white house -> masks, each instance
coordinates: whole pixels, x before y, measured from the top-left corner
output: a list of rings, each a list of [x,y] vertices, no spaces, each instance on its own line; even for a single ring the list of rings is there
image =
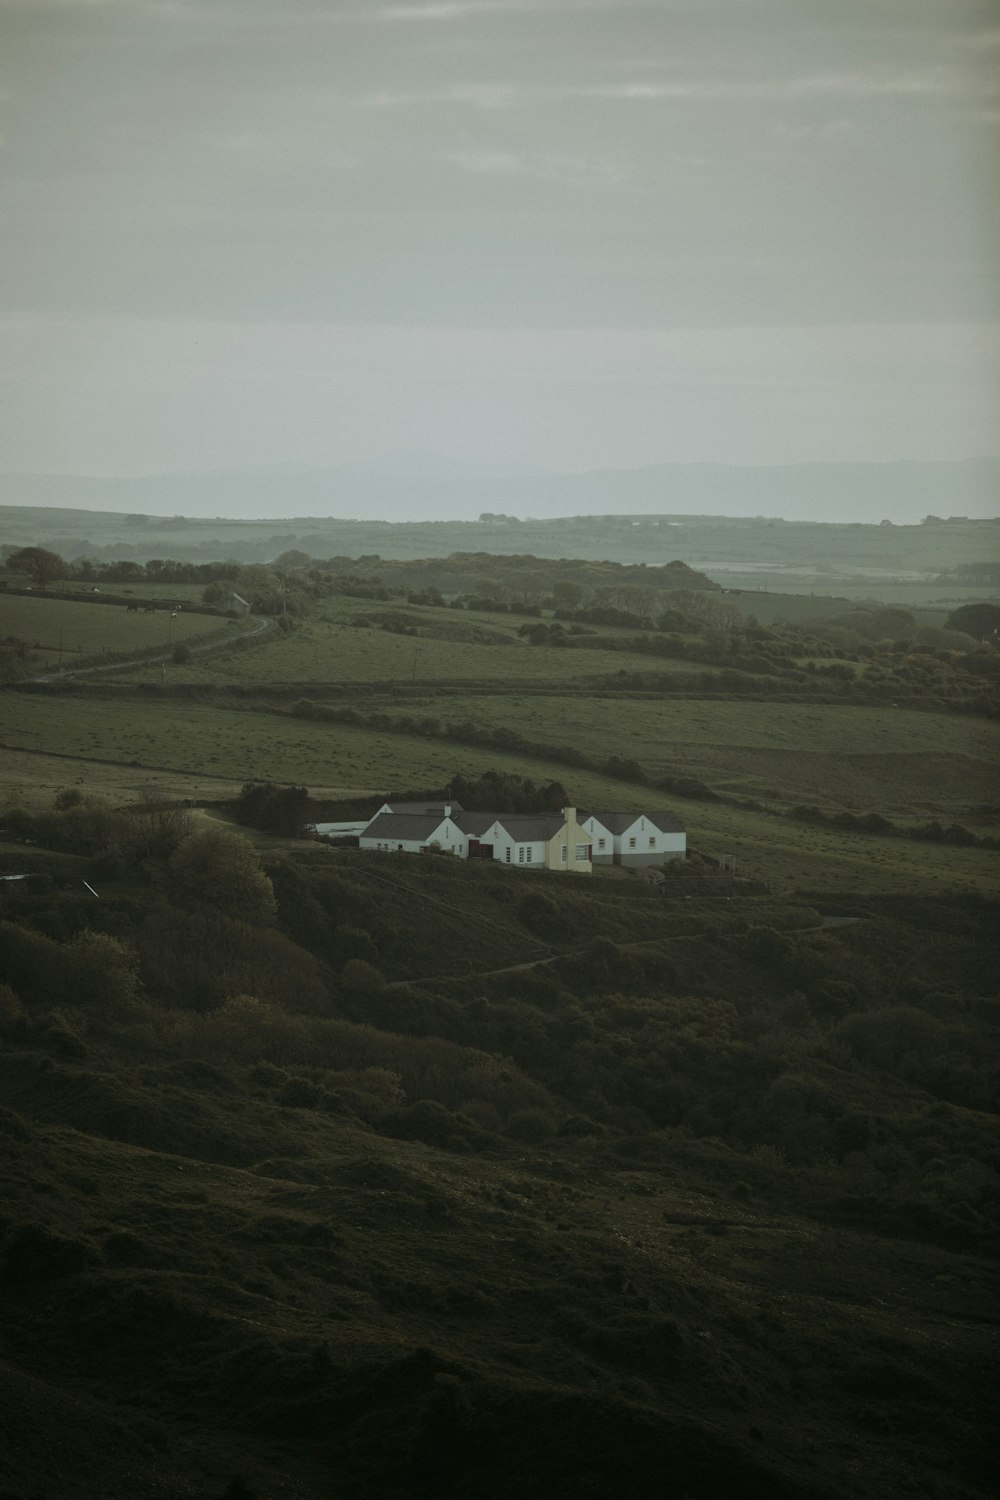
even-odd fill
[[[556,813],[524,814],[499,814],[491,812],[467,812],[452,802],[429,804],[386,802],[360,832],[359,847],[384,852],[427,852],[433,849],[467,859],[488,859],[522,868],[561,870],[591,874],[590,844],[571,807]]]
[[[672,858],[683,858],[687,850],[684,828],[673,814],[661,812],[589,813],[578,818],[576,809],[568,806],[557,813],[520,814],[466,811],[455,802],[384,802],[371,819],[358,830],[360,848],[384,852],[426,853],[435,850],[469,860],[486,859],[518,868],[590,874],[594,864],[659,865]],[[347,831],[347,825],[338,825],[338,831]]]
[[[359,848],[386,852],[424,853],[432,848],[464,858],[468,857],[468,836],[456,821],[462,814],[454,813],[451,803],[416,811],[397,810],[412,804],[398,804],[390,808],[387,804],[371,819],[359,836]]]
[[[593,862],[599,864],[615,863],[629,866],[660,865],[669,859],[685,857],[686,851],[686,836],[683,826],[673,814],[664,812],[603,812],[585,814],[582,826],[593,848]]]

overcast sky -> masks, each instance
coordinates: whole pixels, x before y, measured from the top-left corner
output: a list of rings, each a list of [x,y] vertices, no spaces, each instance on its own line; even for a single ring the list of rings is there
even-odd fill
[[[291,462],[317,465],[420,447],[468,460],[574,469],[694,460],[765,463],[818,459],[959,458],[1000,451],[998,167],[1000,163],[1000,5],[955,0],[231,0],[0,0],[0,437],[6,470],[129,474]]]

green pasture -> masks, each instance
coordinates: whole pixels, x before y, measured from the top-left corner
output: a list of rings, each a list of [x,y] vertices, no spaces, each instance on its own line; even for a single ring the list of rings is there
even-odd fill
[[[39,664],[43,669],[57,665],[61,642],[63,665],[72,667],[74,656],[89,657],[106,651],[112,653],[168,646],[205,633],[224,621],[215,622],[210,616],[179,613],[172,619],[165,608],[153,614],[129,613],[123,605],[78,602],[35,596],[0,594],[0,637],[15,636],[46,655]]]
[[[134,598],[138,602],[149,599],[182,604],[201,604],[205,585],[201,583],[148,582],[144,580],[124,582],[103,582],[97,586],[101,594],[109,594],[118,597]],[[95,584],[70,579],[59,582],[57,586],[60,592],[69,592],[87,596],[93,595]]]
[[[838,617],[867,606],[905,608],[913,614],[916,623],[921,626],[942,627],[949,611],[960,604],[983,597],[983,589],[963,591],[952,586],[938,588],[904,584],[850,584],[828,579],[831,592],[783,592],[770,589],[740,588],[723,596],[722,603],[734,608],[745,617],[753,616],[763,624],[790,624],[808,629],[813,622],[836,622]]]
[[[218,775],[221,796],[249,778],[306,784],[314,793],[343,795],[445,784],[457,770],[473,776],[491,767],[541,780],[560,780],[576,806],[627,809],[652,803],[675,810],[685,824],[692,847],[712,855],[735,854],[739,871],[779,889],[810,888],[931,891],[961,886],[996,889],[996,855],[986,851],[851,834],[794,823],[786,818],[654,793],[597,775],[518,755],[350,726],[327,725],[247,708],[226,708],[208,703],[144,700],[109,694],[34,695],[7,692],[4,698],[4,743],[17,752],[60,753],[76,760],[67,760],[66,784],[87,775],[87,762],[96,762],[103,780],[107,761],[120,761],[130,775],[159,770],[199,780]],[[605,751],[631,749],[621,739],[618,704],[608,703],[606,716],[598,703],[594,717],[606,725]]]
[[[431,696],[406,705],[405,713],[459,719],[468,717],[488,728],[511,728],[534,742],[574,745],[597,760],[614,753],[638,760],[652,780],[669,774],[696,777],[718,790],[790,805],[805,802],[836,810],[957,816],[967,807],[1000,800],[1000,726],[979,719],[901,709],[768,702],[624,699],[592,694],[586,696],[478,695],[463,713],[460,700],[451,700],[446,708]]]
[[[732,590],[726,593],[720,601],[724,606],[733,608],[745,617],[753,616],[764,625],[781,624],[806,625],[812,620],[833,618],[856,607],[856,602],[842,597],[810,593],[782,592],[726,584]]]
[[[630,653],[528,645],[512,631],[503,644],[485,644],[467,640],[397,634],[377,627],[364,627],[310,619],[289,634],[275,635],[249,651],[206,657],[183,667],[184,682],[218,684],[414,683],[439,681],[478,683],[572,682],[628,671],[648,670],[648,660]],[[138,666],[127,673],[128,682],[155,681],[153,671]],[[670,661],[670,670],[701,670],[705,668]],[[427,623],[418,617],[415,623],[426,628]]]
[[[690,846],[713,855],[734,854],[738,874],[761,880],[776,889],[821,889],[854,892],[886,891],[920,893],[965,888],[996,894],[1000,888],[998,861],[995,852],[813,828],[781,817],[747,812],[711,804],[685,804],[675,798],[671,805],[686,823]]]

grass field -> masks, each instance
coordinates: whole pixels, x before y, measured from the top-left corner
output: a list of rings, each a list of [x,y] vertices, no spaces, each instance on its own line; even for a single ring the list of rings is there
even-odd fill
[[[107,583],[101,584],[101,592],[120,597],[133,598],[138,602],[148,599],[191,605],[201,603],[205,585],[198,583],[142,582]],[[58,584],[59,592],[71,592],[89,596],[93,594],[94,584],[65,579]]]
[[[45,654],[39,665],[42,670],[57,665],[61,641],[63,665],[71,667],[75,656],[88,657],[105,652],[115,653],[175,644],[208,631],[217,623],[210,616],[179,613],[172,619],[166,610],[159,610],[154,614],[130,613],[121,605],[85,603],[0,593],[0,637],[15,636]]]
[[[184,668],[184,681],[209,684],[302,683],[418,683],[422,681],[517,684],[523,682],[571,682],[646,668],[646,660],[629,653],[531,646],[516,637],[514,626],[504,644],[483,644],[425,635],[414,637],[373,628],[310,620],[288,635],[277,637],[253,651],[193,662]],[[154,681],[151,671],[138,666],[129,672],[127,681]],[[423,617],[447,612],[412,612],[414,623],[427,630],[435,625]],[[706,670],[700,666],[670,661],[670,670]]]
[[[930,891],[961,886],[995,889],[997,860],[992,852],[874,837],[797,824],[781,817],[643,791],[602,776],[515,754],[351,726],[327,725],[272,713],[182,700],[148,701],[121,695],[88,693],[56,696],[6,694],[3,742],[24,766],[24,751],[41,755],[51,775],[55,748],[67,757],[58,785],[90,784],[90,764],[95,765],[95,790],[107,785],[110,761],[122,764],[125,777],[140,787],[166,774],[175,785],[209,788],[207,795],[227,796],[246,779],[306,784],[315,794],[344,796],[420,786],[443,786],[458,771],[471,776],[492,768],[527,776],[537,781],[560,780],[578,807],[627,808],[649,800],[676,810],[687,827],[690,845],[711,855],[736,854],[741,872],[780,888],[828,884],[831,888]],[[622,750],[619,707],[611,703],[605,722],[620,731],[604,743]],[[800,719],[801,733],[823,732],[822,717],[814,725]],[[834,725],[827,723],[830,764],[835,758]],[[22,795],[30,799],[33,790],[16,781]],[[784,733],[793,737],[796,728],[789,718]],[[912,716],[930,726],[937,722],[929,716]],[[563,740],[573,741],[564,723]],[[123,773],[111,767],[111,780]],[[692,749],[692,767],[700,763]]]
[[[723,602],[736,608],[745,616],[755,616],[762,624],[786,623],[808,627],[811,620],[832,621],[857,609],[870,605],[907,609],[919,626],[941,627],[949,612],[960,604],[984,597],[982,591],[912,585],[880,585],[876,587],[856,583],[832,584],[830,594],[810,591],[807,580],[801,580],[787,592],[773,588],[749,588],[723,580],[727,587],[738,591],[727,594]]]
[[[457,772],[473,776],[491,768],[564,785],[577,807],[626,808],[651,801],[678,809],[696,850],[736,855],[742,871],[776,886],[920,890],[991,885],[996,859],[990,852],[816,828],[779,815],[799,803],[920,822],[935,818],[993,832],[988,808],[1000,803],[1000,727],[986,719],[887,707],[690,698],[658,700],[628,696],[630,678],[652,666],[697,677],[705,667],[610,650],[530,646],[518,635],[524,616],[461,612],[340,596],[323,599],[312,616],[246,650],[216,652],[180,665],[133,664],[86,689],[57,695],[6,692],[3,697],[4,788],[26,800],[44,800],[65,785],[126,798],[151,782],[173,795],[206,799],[230,797],[247,779],[306,785],[315,795],[340,797],[446,784]],[[649,778],[693,776],[718,792],[754,799],[766,808],[760,812],[651,792],[552,760],[372,728],[319,722],[272,709],[266,701],[209,691],[202,696],[136,696],[127,687],[163,682],[169,687],[279,686],[323,702],[325,686],[339,686],[336,704],[442,721],[469,720],[487,730],[510,729],[541,745],[574,747],[599,764],[613,754],[636,760]],[[49,665],[61,631],[65,666],[73,656],[176,643],[213,627],[207,616],[127,614],[121,606],[0,595],[0,632],[42,642]],[[795,599],[792,618],[835,613],[845,602],[820,597]],[[382,685],[409,688],[405,697],[378,696]],[[791,596],[758,595],[773,604]]]
[[[785,803],[812,802],[836,809],[956,815],[968,806],[1000,800],[1000,727],[980,720],[903,709],[742,701],[655,701],[586,697],[477,696],[468,706],[468,715],[486,726],[511,728],[536,741],[574,745],[599,760],[615,750],[636,759],[653,779],[670,774],[697,777],[716,789]],[[430,698],[407,705],[406,713],[432,714],[441,708]],[[446,716],[464,717],[457,703]]]

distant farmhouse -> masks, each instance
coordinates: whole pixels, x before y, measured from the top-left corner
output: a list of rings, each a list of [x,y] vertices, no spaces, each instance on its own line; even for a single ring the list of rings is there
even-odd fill
[[[252,607],[252,603],[235,592],[231,592],[224,602],[224,607],[229,613],[237,615],[247,615],[251,613]]]
[[[357,833],[360,848],[381,852],[448,853],[466,860],[490,860],[524,869],[564,871],[589,875],[594,864],[657,865],[686,855],[686,835],[675,815],[663,812],[581,813],[569,806],[556,813],[520,814],[465,811],[457,802],[397,802],[385,802],[367,823],[317,824],[316,833],[328,837]]]

